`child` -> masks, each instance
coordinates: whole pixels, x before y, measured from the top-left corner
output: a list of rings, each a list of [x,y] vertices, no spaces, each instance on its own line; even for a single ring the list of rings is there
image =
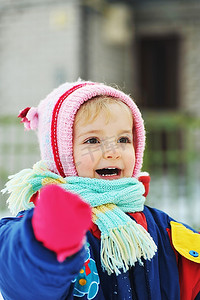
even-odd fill
[[[0,288],[5,300],[81,299],[110,300],[134,299],[171,300],[180,300],[200,299],[200,235],[187,227],[173,220],[163,212],[143,205],[148,191],[149,175],[140,173],[145,143],[145,133],[142,116],[131,98],[117,89],[98,83],[79,81],[71,84],[66,83],[55,90],[35,108],[27,108],[19,113],[26,129],[37,130],[42,160],[34,165],[32,169],[26,169],[11,177],[4,191],[11,193],[8,201],[11,211],[18,214],[16,218],[3,218],[0,224]]]

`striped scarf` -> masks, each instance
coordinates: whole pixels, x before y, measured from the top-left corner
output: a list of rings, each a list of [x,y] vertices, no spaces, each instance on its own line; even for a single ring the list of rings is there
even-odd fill
[[[10,193],[8,200],[9,207],[12,213],[16,213],[22,210],[26,210],[35,206],[30,200],[32,196],[44,186],[48,184],[60,184],[65,190],[75,192],[92,207],[92,215],[93,221],[98,227],[101,232],[101,260],[102,268],[107,271],[109,275],[114,272],[117,275],[121,273],[120,269],[125,272],[138,261],[142,265],[142,259],[149,260],[155,255],[157,248],[150,234],[139,224],[138,224],[125,213],[130,212],[138,212],[143,211],[145,199],[143,196],[144,192],[143,184],[134,178],[124,178],[117,180],[108,180],[92,178],[74,177],[68,177],[64,178],[48,170],[44,162],[40,161],[33,166],[33,169],[25,169],[14,175],[10,176],[5,189],[1,191]]]

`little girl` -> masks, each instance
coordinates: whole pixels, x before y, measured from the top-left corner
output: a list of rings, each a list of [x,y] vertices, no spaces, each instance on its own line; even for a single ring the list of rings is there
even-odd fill
[[[39,104],[38,108],[27,108],[20,112],[19,116],[27,129],[37,130],[42,160],[34,165],[32,169],[26,169],[11,177],[3,192],[10,192],[8,200],[9,208],[17,217],[0,220],[0,289],[5,300],[44,300],[78,299],[111,300],[145,299],[158,300],[196,300],[200,299],[200,235],[193,230],[175,221],[164,213],[144,205],[150,179],[147,173],[140,173],[141,169],[145,144],[145,131],[142,117],[136,105],[130,97],[117,89],[99,83],[79,81],[75,83],[65,83],[52,92]]]

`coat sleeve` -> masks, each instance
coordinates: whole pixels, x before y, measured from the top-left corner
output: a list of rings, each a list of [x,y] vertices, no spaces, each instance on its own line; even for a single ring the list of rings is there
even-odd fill
[[[62,299],[71,299],[73,290],[73,285],[72,281],[75,279],[84,263],[86,253],[85,246],[77,253],[71,257],[66,259],[63,263],[59,263],[54,252],[49,250],[36,240],[33,231],[31,221],[33,213],[33,209],[25,212],[24,217],[10,218],[5,218],[0,221],[0,287],[3,297],[7,300],[15,299],[26,300],[40,300],[47,299],[51,300]]]

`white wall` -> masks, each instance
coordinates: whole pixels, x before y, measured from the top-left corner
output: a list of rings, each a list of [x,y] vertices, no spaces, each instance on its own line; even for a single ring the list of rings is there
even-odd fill
[[[36,6],[32,0],[27,5],[27,1],[18,1],[18,4],[23,3],[23,5],[16,6],[12,4],[6,6],[4,10],[0,8],[1,17],[0,22],[0,115],[11,114],[16,115],[19,109],[28,106],[36,106],[41,99],[54,88],[61,83],[68,80],[71,81],[76,79],[79,75],[79,68],[80,61],[79,56],[80,28],[79,7],[76,1],[59,1],[53,2],[45,0]]]

